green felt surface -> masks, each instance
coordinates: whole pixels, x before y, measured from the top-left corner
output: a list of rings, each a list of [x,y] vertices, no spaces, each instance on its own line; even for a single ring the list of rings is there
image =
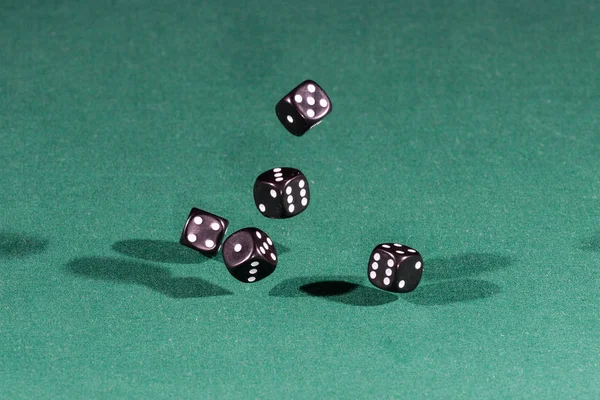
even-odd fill
[[[0,398],[127,398],[278,399],[343,398],[600,398],[600,6],[594,0],[460,0],[248,2],[62,1],[4,1],[0,8]],[[279,249],[279,267],[269,278],[251,285],[233,280],[219,258],[210,260],[176,243],[190,208],[194,205],[229,218],[231,231],[254,225],[269,233]],[[308,176],[313,200],[305,213],[288,220],[266,220],[254,207],[251,190],[256,175],[275,166],[295,166]],[[422,284],[411,294],[396,295],[373,288],[366,277],[367,258],[377,242],[402,242],[418,249],[426,260]],[[273,106],[287,91],[306,78],[314,79],[330,94],[334,112],[304,137],[293,137],[277,122]]]

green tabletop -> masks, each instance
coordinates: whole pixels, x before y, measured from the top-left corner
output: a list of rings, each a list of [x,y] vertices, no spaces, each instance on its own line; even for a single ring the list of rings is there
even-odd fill
[[[118,0],[90,2],[7,0],[0,8],[0,399],[87,399],[140,398],[241,399],[600,398],[600,6],[596,0],[428,0],[252,2]],[[234,280],[219,257],[209,259],[177,243],[190,208],[202,208],[230,220],[229,232],[255,226],[271,235],[279,252],[279,265],[270,277],[250,285]],[[297,167],[308,177],[312,197],[308,210],[291,219],[277,220],[261,217],[252,200],[253,179],[268,168]],[[395,295],[370,285],[366,265],[373,246],[394,241],[417,248],[424,258],[424,277],[415,292]],[[287,133],[275,116],[274,106],[281,97],[304,79],[315,79],[330,96],[334,110],[320,125],[300,138]]]

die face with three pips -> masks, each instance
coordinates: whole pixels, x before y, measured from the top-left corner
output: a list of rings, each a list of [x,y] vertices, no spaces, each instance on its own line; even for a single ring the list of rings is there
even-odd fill
[[[226,233],[229,223],[227,219],[197,208],[192,208],[189,214],[180,238],[180,243],[183,245],[198,251],[204,255],[210,257],[216,256],[221,246],[223,238]]]
[[[418,285],[421,279],[423,270],[423,260],[419,252],[412,248],[404,245],[393,243],[384,243],[376,246],[370,255],[368,267],[368,276],[371,283],[375,286],[386,291],[399,292],[409,292],[415,289]]]
[[[299,214],[307,209],[310,199],[310,193],[307,179],[302,172],[293,168],[281,167],[266,171],[258,176],[254,184],[253,191],[255,204],[260,213],[266,217],[278,219],[290,218]]]
[[[309,130],[319,124],[332,110],[330,99],[323,89],[315,82],[311,80],[306,80],[293,89],[277,103],[275,108],[277,117],[285,128],[294,135],[301,136]]]

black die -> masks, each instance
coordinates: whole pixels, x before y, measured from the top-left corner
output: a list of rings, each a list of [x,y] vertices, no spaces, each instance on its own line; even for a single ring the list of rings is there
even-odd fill
[[[275,269],[277,265],[277,253],[273,242],[269,236],[264,232],[256,228],[245,228],[234,233],[226,239],[223,245],[223,259],[226,266],[231,275],[242,282],[256,282],[270,275]]]
[[[276,113],[280,121],[289,132],[297,136],[301,136],[309,130],[320,123],[325,116],[331,112],[332,108],[330,99],[323,89],[315,82],[310,80],[306,80],[296,87],[278,102],[276,106]]]
[[[196,250],[209,257],[215,256],[219,250],[224,236],[230,221],[223,218],[197,208],[192,208],[185,225],[180,239],[180,243],[186,246]]]
[[[281,167],[269,170],[258,176],[254,184],[253,192],[256,206],[261,213],[266,217],[280,219],[292,217],[301,213],[307,208],[310,200],[310,195],[307,178],[298,169]]]
[[[386,291],[399,292],[409,292],[415,289],[418,285],[421,279],[423,270],[423,260],[420,254],[414,249],[400,244],[387,243],[377,245],[372,252],[369,259],[368,274],[370,282],[375,286]]]

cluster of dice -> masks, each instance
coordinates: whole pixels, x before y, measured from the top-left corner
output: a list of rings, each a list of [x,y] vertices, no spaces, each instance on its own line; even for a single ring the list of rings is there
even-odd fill
[[[239,281],[249,283],[258,281],[267,277],[275,270],[278,260],[276,248],[271,238],[263,231],[254,227],[244,228],[232,234],[223,242],[229,222],[224,218],[194,207],[188,217],[179,242],[209,257],[213,257],[222,249],[223,260],[230,274]],[[310,199],[308,181],[303,173],[297,169],[280,167],[268,170],[257,177],[253,188],[255,204],[261,214],[270,218],[281,219],[293,217],[307,209]],[[374,248],[369,259],[368,268],[368,276],[371,283],[380,289],[396,292],[410,292],[417,287],[421,279],[423,268],[423,260],[420,254],[413,248],[396,243],[382,243]],[[331,111],[331,102],[324,90],[314,81],[308,80],[301,83],[278,102],[275,109],[277,117],[288,131],[297,136],[301,136],[309,130],[319,124]]]

